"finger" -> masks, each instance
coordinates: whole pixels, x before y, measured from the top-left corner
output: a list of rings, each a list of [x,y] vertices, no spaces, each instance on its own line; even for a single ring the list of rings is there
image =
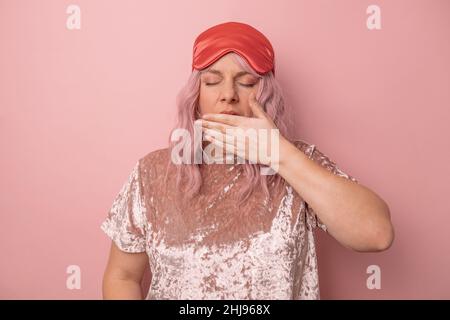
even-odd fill
[[[236,151],[245,154],[245,150],[247,149],[248,141],[247,137],[239,132],[234,131],[236,130],[228,131],[224,134],[215,130],[209,129],[204,129],[204,136],[206,140],[211,141],[210,139],[213,139],[217,141],[234,147]]]
[[[232,129],[237,127],[217,122],[210,121],[204,120],[200,120],[201,122],[202,128],[214,129],[222,132],[225,133],[227,129]]]
[[[224,140],[223,139],[224,133],[215,129],[203,128],[202,127],[203,134],[204,132],[205,137],[212,137],[220,141]]]
[[[248,150],[248,145],[245,137],[243,137],[232,135],[221,135],[217,136],[217,135],[213,136],[205,133],[205,139],[209,141],[213,144],[218,147],[234,154],[241,159],[237,161],[244,161],[238,163],[244,163],[248,156],[249,151]],[[248,162],[254,164],[258,163],[257,158],[257,159],[247,160],[251,162]],[[236,142],[235,138],[239,138]]]
[[[240,126],[248,117],[239,116],[235,115],[221,114],[206,114],[202,116],[202,119],[214,122],[217,122],[232,126]]]
[[[235,155],[237,152],[237,148],[235,144],[231,143],[227,143],[227,141],[223,141],[223,137],[221,138],[216,137],[218,136],[213,136],[206,134],[205,135],[205,139],[209,141],[221,149],[225,149],[225,150],[233,152]]]
[[[260,118],[265,118],[265,113],[262,106],[259,103],[256,99],[256,95],[255,92],[251,92],[249,96],[249,104],[252,111],[255,117]]]
[[[234,144],[235,135],[231,134],[233,133],[229,131],[227,133],[223,133],[219,131],[214,129],[209,129],[207,128],[203,130],[205,137],[212,137],[217,140],[220,141],[232,144],[233,142]]]
[[[226,129],[225,133],[216,129],[202,128],[202,132],[203,131],[205,135],[213,136],[215,138],[221,141],[225,141],[228,143],[232,143],[245,144],[247,140],[247,137],[244,131],[237,127],[233,127],[230,129]]]

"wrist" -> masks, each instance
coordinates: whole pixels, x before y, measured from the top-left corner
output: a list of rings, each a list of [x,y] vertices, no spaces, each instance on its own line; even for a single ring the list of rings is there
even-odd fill
[[[289,155],[292,153],[291,149],[296,147],[284,137],[280,135],[279,142],[279,148],[275,151],[279,154],[275,157],[271,156],[272,160],[270,164],[270,167],[278,173],[281,168],[282,167],[286,165],[287,159],[289,159]]]

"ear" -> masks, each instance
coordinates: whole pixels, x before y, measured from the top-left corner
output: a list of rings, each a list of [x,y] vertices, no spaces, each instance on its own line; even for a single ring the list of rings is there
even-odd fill
[[[249,104],[253,113],[255,117],[260,118],[264,118],[266,117],[263,108],[256,99],[256,94],[253,92],[251,92],[249,96]]]

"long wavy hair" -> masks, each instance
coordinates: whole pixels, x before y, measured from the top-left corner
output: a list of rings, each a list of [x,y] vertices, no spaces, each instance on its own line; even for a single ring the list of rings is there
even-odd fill
[[[259,78],[260,84],[256,97],[257,101],[262,105],[266,113],[273,121],[283,137],[292,142],[293,126],[290,115],[285,104],[281,87],[271,71],[261,76],[250,66],[246,60],[236,53],[232,52],[230,53],[237,63],[246,71]],[[182,128],[188,131],[192,138],[194,135],[194,121],[198,118],[199,114],[200,76],[202,71],[207,71],[211,66],[200,71],[194,69],[184,87],[182,88],[177,96],[176,102],[178,110],[177,119],[177,125],[173,129],[169,138],[169,154],[171,154],[173,148],[181,142],[171,141],[171,136],[174,130]],[[170,156],[166,172],[166,180],[170,166],[176,166],[176,187],[183,195],[183,199],[191,199],[199,193],[202,185],[202,178],[199,166],[203,164],[196,164],[191,161],[191,164],[174,164]],[[279,174],[269,175],[260,175],[261,166],[258,164],[252,164],[245,161],[243,165],[244,175],[248,182],[244,188],[239,194],[238,204],[245,202],[252,193],[254,189],[260,186],[264,191],[265,195],[269,197],[269,185],[273,183],[277,186],[287,183]],[[192,142],[186,149],[190,147],[191,155],[195,155],[201,145],[196,147]],[[185,143],[190,143],[190,141],[185,140]]]

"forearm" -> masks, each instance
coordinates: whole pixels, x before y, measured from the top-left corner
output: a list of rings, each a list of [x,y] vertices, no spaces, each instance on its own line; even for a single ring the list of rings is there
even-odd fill
[[[327,227],[328,232],[343,245],[358,251],[376,251],[383,250],[390,246],[393,239],[393,230],[388,206],[381,198],[368,188],[362,185],[334,174],[307,157],[304,153],[282,138],[280,145],[280,159],[278,172],[314,210],[319,218]]]
[[[103,299],[108,300],[112,299],[115,300],[143,300],[142,294],[141,283],[135,280],[123,279],[105,276],[103,282]]]

